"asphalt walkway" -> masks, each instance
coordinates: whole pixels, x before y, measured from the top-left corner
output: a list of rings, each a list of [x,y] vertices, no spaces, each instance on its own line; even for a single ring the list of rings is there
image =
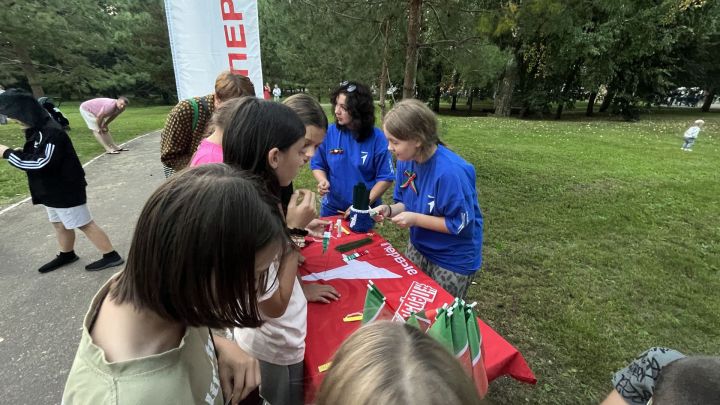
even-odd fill
[[[83,267],[101,256],[81,232],[77,232],[75,251],[80,257],[79,261],[47,274],[39,274],[36,269],[54,257],[58,249],[54,232],[43,207],[24,202],[14,207],[0,207],[0,228],[2,232],[0,239],[0,392],[0,404],[58,404],[79,342],[83,318],[93,295],[112,274],[123,267],[118,267],[96,272],[86,272]],[[124,144],[130,151],[115,155],[103,155],[90,162],[85,168],[88,185],[88,204],[95,220],[109,236],[116,249],[125,258],[127,254],[133,230],[141,209],[148,197],[165,178],[159,160],[159,131],[136,138]]]

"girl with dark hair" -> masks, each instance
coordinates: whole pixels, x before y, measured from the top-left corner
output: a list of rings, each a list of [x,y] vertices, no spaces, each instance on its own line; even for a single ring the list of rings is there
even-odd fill
[[[125,269],[109,280],[96,295],[85,318],[81,341],[62,396],[64,404],[135,403],[171,404],[188,403],[236,404],[259,384],[259,371],[257,362],[240,352],[235,344],[220,337],[213,337],[209,328],[257,327],[262,324],[256,297],[263,293],[268,268],[279,258],[297,260],[297,251],[291,248],[284,226],[273,205],[250,175],[224,164],[210,164],[180,172],[158,188],[150,197],[139,216]]]
[[[268,280],[278,280],[267,287],[269,292],[260,298],[259,308],[265,322],[260,329],[236,328],[233,332],[233,337],[242,350],[248,352],[259,360],[262,380],[261,395],[269,404],[303,404],[303,365],[308,301],[325,302],[338,299],[339,295],[335,289],[328,285],[301,283],[297,276],[297,257],[294,262],[289,259],[270,269]],[[301,168],[308,160],[314,150],[314,142],[306,140],[307,126],[290,107],[278,103],[250,98],[244,98],[237,107],[223,137],[224,162],[235,164],[262,177],[280,204],[281,188],[289,186]],[[287,225],[295,235],[307,233],[306,228],[318,233],[327,222],[315,219],[315,194],[307,190],[298,190],[293,193],[285,205]]]
[[[325,139],[312,159],[310,165],[313,175],[318,182],[318,193],[323,196],[321,203],[321,216],[335,215],[339,212],[346,212],[352,204],[353,186],[362,181],[370,191],[370,204],[374,207],[380,204],[382,195],[391,186],[394,179],[394,168],[387,142],[381,130],[374,126],[375,119],[372,95],[367,86],[356,82],[344,82],[330,93],[336,122],[330,126]]]

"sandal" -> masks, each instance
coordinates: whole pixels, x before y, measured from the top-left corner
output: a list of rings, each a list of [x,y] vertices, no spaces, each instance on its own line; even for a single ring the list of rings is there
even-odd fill
[[[108,151],[110,152],[105,152],[105,154],[113,155],[116,154],[120,154],[120,152],[118,151]]]
[[[114,150],[118,152],[125,151],[129,151],[129,149],[122,147],[121,148]]]

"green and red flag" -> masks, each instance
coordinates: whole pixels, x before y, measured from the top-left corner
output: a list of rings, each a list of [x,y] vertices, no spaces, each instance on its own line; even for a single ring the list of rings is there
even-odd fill
[[[469,352],[471,360],[473,381],[480,396],[483,397],[486,395],[488,388],[488,381],[484,364],[482,350],[482,337],[480,333],[477,319],[472,309],[474,304],[465,306],[467,337],[469,348]]]
[[[472,367],[469,347],[467,327],[467,323],[465,315],[465,306],[456,298],[455,302],[449,310],[449,315],[452,334],[453,350],[454,355],[459,361],[469,376],[472,376]]]
[[[452,332],[447,313],[447,303],[443,307],[437,310],[437,314],[434,322],[427,331],[427,334],[432,337],[437,341],[451,353],[453,353],[453,347]]]
[[[363,312],[362,324],[367,324],[379,320],[392,320],[394,313],[386,304],[386,298],[374,284],[370,279],[367,288],[368,286]]]

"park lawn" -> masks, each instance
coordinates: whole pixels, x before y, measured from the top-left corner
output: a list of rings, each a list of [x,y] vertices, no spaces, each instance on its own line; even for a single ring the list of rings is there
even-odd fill
[[[483,271],[469,291],[469,299],[478,301],[478,315],[521,351],[538,377],[537,387],[502,378],[491,385],[489,398],[497,404],[598,404],[611,389],[610,376],[651,345],[668,346],[686,353],[720,354],[720,247],[720,186],[716,172],[720,164],[720,113],[703,114],[674,109],[658,110],[635,123],[586,118],[568,113],[563,121],[542,121],[480,117],[441,117],[443,141],[476,167],[479,198],[485,219]],[[701,117],[707,121],[693,152],[681,152],[682,134],[691,121]],[[377,229],[397,247],[406,247],[407,233],[387,224]],[[316,188],[310,174],[304,171],[296,186]]]
[[[172,106],[147,106],[130,104],[126,110],[110,124],[110,131],[116,143],[120,144],[140,135],[162,128],[166,117]],[[82,163],[86,162],[105,151],[96,140],[86,125],[79,113],[79,102],[67,102],[60,105],[60,109],[69,120],[72,129],[69,134],[75,148]],[[0,207],[5,206],[29,196],[29,192],[25,173],[11,166],[6,162],[0,162]],[[0,127],[0,143],[15,148],[21,148],[24,143],[24,133],[19,125],[15,123],[11,123]]]
[[[610,375],[647,347],[658,345],[672,347],[684,352],[720,355],[720,294],[720,237],[717,168],[720,163],[720,114],[700,114],[681,109],[659,109],[634,124],[566,113],[562,121],[505,119],[486,117],[441,117],[441,134],[448,145],[476,167],[478,192],[485,222],[483,271],[469,291],[469,300],[477,300],[479,315],[523,353],[540,381],[533,387],[502,378],[492,384],[489,398],[497,404],[597,404],[610,390]],[[110,126],[118,143],[162,127],[169,107],[140,107],[133,105]],[[103,152],[77,113],[77,104],[64,103],[61,108],[72,122],[71,137],[83,162]],[[24,174],[6,164],[0,164],[0,206],[17,200],[28,194]],[[682,134],[691,121],[701,117],[707,122],[692,153],[680,152]],[[20,147],[23,137],[17,125],[0,126],[0,143]],[[405,247],[408,233],[385,224],[377,230],[399,248]],[[303,170],[295,186],[316,188],[308,169]]]

